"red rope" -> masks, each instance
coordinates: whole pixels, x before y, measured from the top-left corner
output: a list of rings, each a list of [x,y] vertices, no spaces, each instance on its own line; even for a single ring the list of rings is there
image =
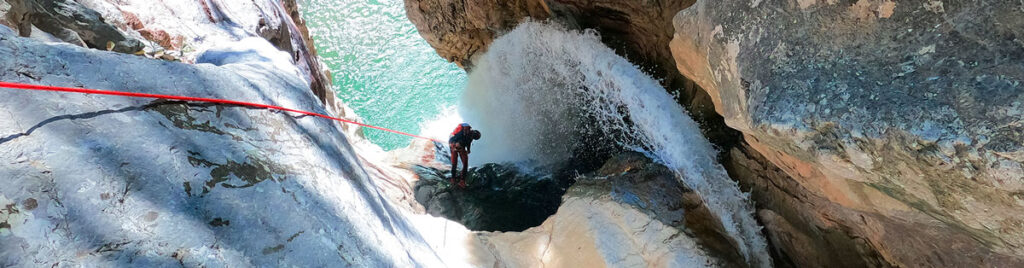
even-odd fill
[[[68,92],[88,94],[109,95],[142,98],[177,100],[195,102],[226,104],[278,110],[323,118],[380,130],[416,138],[440,142],[444,142],[435,139],[362,123],[312,112],[293,109],[279,106],[222,99],[155,94],[127,92],[93,89],[61,87],[37,85],[7,82],[0,81],[0,88],[46,91]]]

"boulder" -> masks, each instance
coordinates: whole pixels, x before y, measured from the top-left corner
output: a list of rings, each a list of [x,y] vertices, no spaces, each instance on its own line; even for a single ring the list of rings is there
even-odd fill
[[[0,23],[13,30],[16,34],[27,38],[31,33],[31,22],[27,16],[29,12],[29,7],[22,1],[13,1],[9,2],[5,1],[0,3],[0,11],[3,15],[3,18]]]
[[[184,38],[181,36],[172,36],[164,30],[154,29],[140,29],[138,31],[141,36],[147,40],[154,41],[160,46],[164,48],[173,50],[177,50],[181,48],[184,42]]]
[[[19,31],[21,36],[29,36],[31,29],[25,25],[32,25],[45,32],[55,36],[66,42],[74,44],[84,44],[88,47],[125,53],[136,53],[144,47],[143,43],[136,39],[127,35],[105,21],[99,13],[74,1],[68,0],[10,0],[12,9],[7,16],[9,20],[19,25]]]
[[[839,236],[856,238],[838,248],[858,248],[860,263],[872,266],[1021,266],[1024,255],[1024,157],[1020,81],[1024,79],[1024,48],[1021,41],[1024,18],[1019,1],[905,1],[871,0],[845,1],[700,1],[679,13],[674,20],[675,36],[670,46],[680,72],[706,90],[728,126],[743,132],[745,143],[734,153],[749,172],[758,173],[774,169],[763,165],[769,162],[785,173],[766,172],[744,182],[765,200],[776,199],[761,216],[773,241],[798,264],[812,266],[844,258],[824,252],[797,257],[806,249],[828,244]]]

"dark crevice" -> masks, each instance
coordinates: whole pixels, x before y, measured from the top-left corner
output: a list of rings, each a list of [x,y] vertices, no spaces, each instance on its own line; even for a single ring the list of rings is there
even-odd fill
[[[51,117],[40,122],[23,132],[14,134],[8,135],[0,139],[0,145],[21,137],[30,135],[40,128],[52,123],[65,120],[70,120],[89,119],[105,115],[112,114],[136,111],[147,111],[155,108],[173,105],[182,105],[190,107],[199,107],[204,108],[215,107],[234,107],[252,109],[267,109],[263,108],[229,104],[197,103],[180,101],[156,100],[148,104],[139,106],[134,106],[118,109],[112,109],[74,114],[69,114]],[[301,119],[308,115],[296,115],[292,118]],[[274,110],[272,111],[280,113],[279,111]]]
[[[28,129],[27,131],[20,133],[10,135],[0,138],[0,144],[2,144],[20,137],[30,135],[38,129],[51,123],[64,120],[73,120],[94,118],[103,115],[135,111],[141,111],[162,105],[170,104],[167,102],[158,102],[145,105],[128,107],[114,110],[105,110],[75,114],[70,114],[57,116],[46,119]]]

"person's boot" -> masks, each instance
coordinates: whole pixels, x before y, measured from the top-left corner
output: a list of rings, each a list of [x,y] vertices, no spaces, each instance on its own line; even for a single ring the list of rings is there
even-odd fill
[[[470,174],[466,168],[464,168],[462,173],[461,182],[462,187],[465,188],[467,185],[468,178],[470,177]],[[468,164],[467,165],[468,167]]]

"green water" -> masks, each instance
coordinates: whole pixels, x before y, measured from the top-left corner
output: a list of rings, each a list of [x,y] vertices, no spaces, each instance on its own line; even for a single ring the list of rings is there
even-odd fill
[[[334,89],[342,100],[356,111],[367,123],[410,133],[420,133],[420,123],[435,118],[444,109],[455,105],[467,79],[463,70],[443,59],[425,42],[405,15],[403,0],[362,1],[358,0],[299,0],[300,8],[320,55],[331,70],[334,80]],[[408,146],[411,138],[371,129],[366,129],[366,137],[386,150]]]

